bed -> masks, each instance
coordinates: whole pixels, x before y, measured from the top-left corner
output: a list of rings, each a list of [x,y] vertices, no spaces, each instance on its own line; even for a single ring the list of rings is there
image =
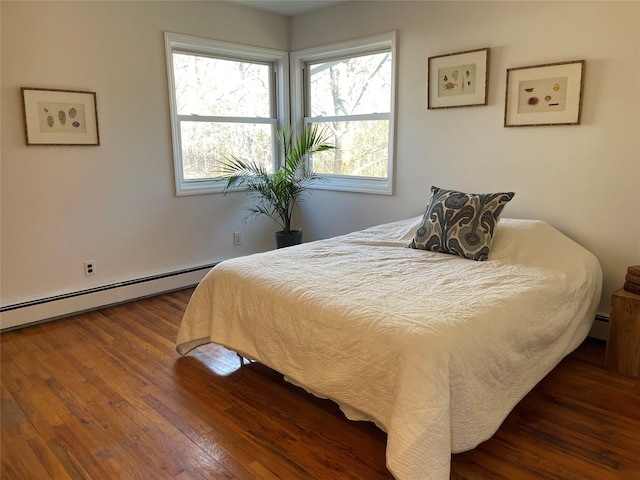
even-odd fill
[[[334,400],[349,419],[374,421],[387,435],[386,459],[388,468],[398,480],[449,479],[451,453],[467,451],[492,436],[515,405],[569,353],[585,339],[595,318],[602,282],[600,265],[592,254],[546,222],[504,218],[494,227],[489,257],[484,261],[473,261],[463,256],[407,247],[413,242],[427,214],[324,240],[224,261],[214,267],[196,288],[180,325],[176,348],[181,355],[212,341],[284,374],[286,379],[315,395]]]

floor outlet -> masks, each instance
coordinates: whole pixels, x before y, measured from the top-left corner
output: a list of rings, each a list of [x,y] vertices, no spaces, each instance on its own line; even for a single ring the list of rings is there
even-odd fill
[[[85,276],[91,276],[95,275],[95,262],[92,260],[88,261],[85,261],[84,264]]]

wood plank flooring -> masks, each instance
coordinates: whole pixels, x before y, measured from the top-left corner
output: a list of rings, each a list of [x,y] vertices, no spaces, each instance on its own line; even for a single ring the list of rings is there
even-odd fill
[[[1,424],[0,477],[7,480],[58,479],[175,479],[388,480],[393,478],[385,466],[385,434],[370,423],[347,421],[334,403],[313,397],[284,381],[280,375],[255,362],[239,368],[238,356],[216,345],[203,346],[184,358],[174,352],[174,342],[181,316],[193,290],[189,289],[1,334]],[[567,358],[518,405],[493,438],[473,450],[452,456],[452,479],[531,480],[549,479],[570,480],[640,479],[640,380],[613,374],[603,369],[605,345],[588,341]]]

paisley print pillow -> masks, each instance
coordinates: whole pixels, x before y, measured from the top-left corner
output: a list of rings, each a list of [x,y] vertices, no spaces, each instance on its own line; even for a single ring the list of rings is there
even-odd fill
[[[494,231],[504,206],[514,197],[515,193],[470,194],[452,190],[447,190],[432,186],[430,201],[417,231],[408,247],[457,255],[477,261],[483,261],[488,259]]]

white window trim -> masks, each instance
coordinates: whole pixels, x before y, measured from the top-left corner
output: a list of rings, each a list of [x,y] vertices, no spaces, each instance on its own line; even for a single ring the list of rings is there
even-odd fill
[[[179,117],[177,113],[175,97],[175,87],[173,61],[173,52],[180,52],[219,56],[258,62],[274,63],[275,77],[275,91],[274,106],[277,122],[277,129],[289,123],[289,60],[287,52],[259,47],[242,45],[180,34],[165,32],[165,50],[168,80],[174,168],[176,196],[211,193],[218,193],[223,191],[223,184],[210,179],[196,180],[185,180],[183,171],[181,138]],[[280,155],[275,144],[273,157],[276,162]],[[272,123],[272,119],[265,119],[265,123]]]
[[[377,50],[390,50],[392,54],[391,89],[391,98],[389,122],[389,142],[387,178],[362,177],[333,175],[327,177],[327,181],[315,183],[312,188],[319,189],[393,195],[393,178],[395,159],[395,87],[397,56],[396,51],[396,31],[354,40],[291,52],[290,60],[291,66],[291,85],[292,89],[291,106],[293,121],[297,129],[301,128],[305,120],[305,81],[303,72],[304,66],[307,62],[326,60],[332,57],[341,58],[375,52]],[[321,117],[316,120],[327,121],[330,117]]]

